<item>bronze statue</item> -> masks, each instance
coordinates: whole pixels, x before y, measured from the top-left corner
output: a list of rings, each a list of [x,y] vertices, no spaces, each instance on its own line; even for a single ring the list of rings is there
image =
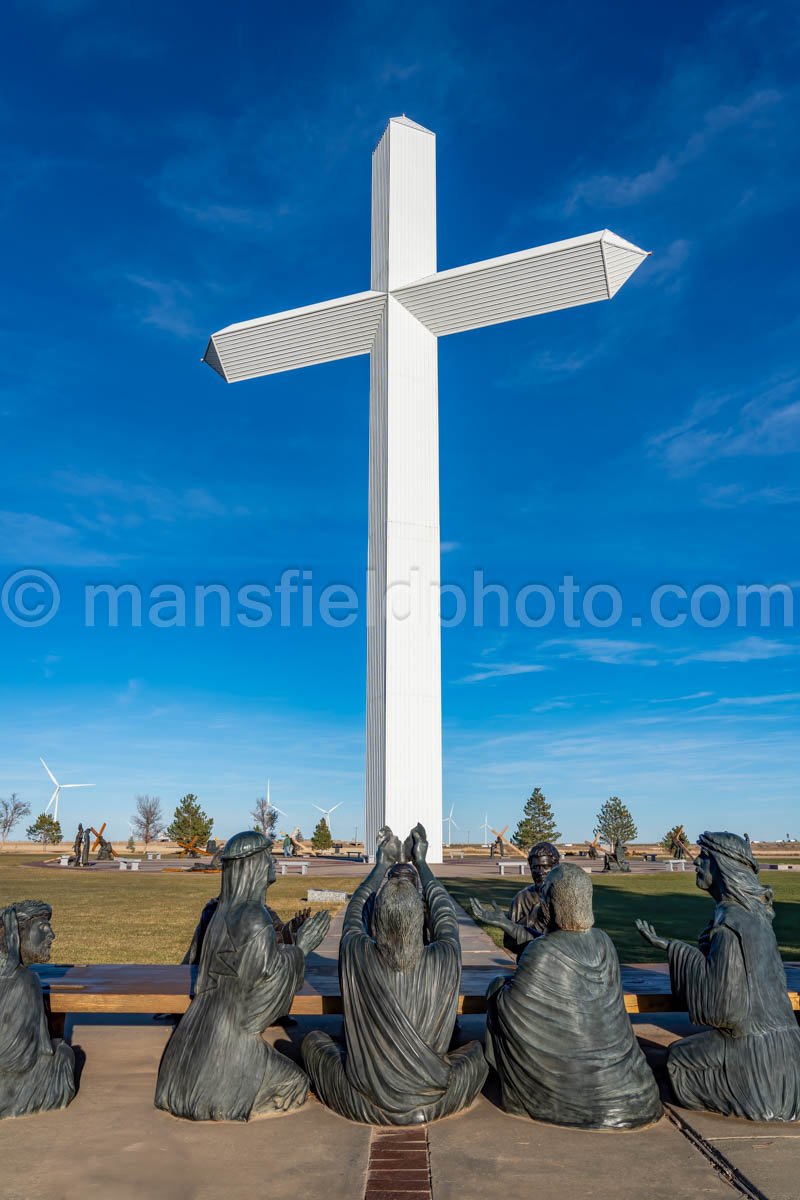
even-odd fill
[[[195,995],[168,1043],[160,1064],[155,1099],[156,1106],[177,1116],[198,1120],[248,1120],[252,1114],[290,1110],[305,1103],[309,1083],[304,1071],[261,1039],[261,1031],[289,1012],[292,999],[302,983],[306,955],[318,946],[329,928],[330,915],[322,910],[303,922],[296,932],[294,945],[279,944],[264,899],[266,888],[276,879],[270,839],[258,831],[245,831],[229,839],[223,849],[221,891],[216,907],[200,939],[199,966]]]
[[[302,1045],[303,1060],[319,1099],[344,1117],[369,1124],[406,1126],[425,1123],[461,1110],[475,1100],[488,1072],[479,1042],[449,1050],[456,1019],[461,970],[461,954],[457,918],[452,900],[428,867],[426,831],[417,824],[402,849],[399,840],[386,826],[379,833],[375,866],[355,892],[348,905],[340,947],[339,970],[344,1009],[344,1046],[320,1031],[309,1032]]]
[[[541,901],[547,921],[545,934],[526,945],[513,977],[496,979],[487,991],[487,1057],[500,1076],[503,1109],[511,1113],[553,1123],[586,1128],[634,1128],[652,1123],[662,1114],[658,1088],[635,1037],[624,1003],[617,953],[608,935],[593,927],[592,880],[580,867],[564,863],[551,870],[542,888]]]
[[[758,883],[758,865],[747,840],[728,832],[704,832],[698,840],[700,852],[695,861],[697,887],[709,892],[717,905],[712,919],[700,935],[698,947],[659,937],[647,921],[635,922],[642,936],[651,945],[668,952],[673,993],[683,998],[693,1023],[715,1027],[672,1044],[666,1066],[678,1102],[689,1109],[709,1109],[725,1114],[757,1120],[800,1121],[800,1031],[787,994],[786,977],[772,925],[774,915],[771,889]]]
[[[70,1046],[61,1039],[50,1040],[40,983],[35,973],[28,969],[29,964],[49,962],[51,944],[55,937],[51,924],[52,908],[43,902],[28,900],[3,908],[0,924],[0,1118],[19,1116],[66,1107],[76,1093],[74,1055]]]
[[[543,933],[546,927],[546,920],[541,907],[541,890],[548,872],[561,861],[557,847],[548,842],[539,842],[532,847],[528,855],[528,863],[534,883],[516,893],[506,914],[497,904],[483,904],[474,897],[471,902],[472,912],[478,922],[499,926],[504,932],[504,948],[518,956],[529,942]]]
[[[630,865],[627,860],[625,851],[626,849],[624,844],[620,839],[616,839],[612,850],[608,851],[604,854],[604,861],[603,872],[615,872],[630,873]]]
[[[84,832],[82,823],[79,823],[78,829],[73,844],[73,866],[79,867],[83,864],[81,862]]]
[[[80,866],[88,866],[91,840],[91,833],[88,828],[84,830],[83,836],[83,840],[80,859]]]
[[[110,841],[106,839],[102,834],[98,834],[99,846],[97,861],[113,861],[114,856],[112,847]]]

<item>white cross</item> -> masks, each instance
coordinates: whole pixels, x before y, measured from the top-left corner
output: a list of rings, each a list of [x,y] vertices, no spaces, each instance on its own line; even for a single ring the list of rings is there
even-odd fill
[[[435,134],[403,116],[391,119],[372,157],[372,267],[369,291],[225,327],[211,337],[204,358],[228,383],[365,353],[371,355],[369,459],[366,808],[365,849],[371,854],[379,827],[387,822],[402,837],[420,820],[430,836],[429,861],[442,862],[442,805],[437,337],[613,297],[646,256],[643,250],[605,230],[438,273],[436,267]]]

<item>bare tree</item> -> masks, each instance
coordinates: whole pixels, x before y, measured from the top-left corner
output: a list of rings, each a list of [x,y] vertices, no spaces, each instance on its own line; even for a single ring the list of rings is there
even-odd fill
[[[132,818],[131,823],[137,835],[147,844],[156,839],[165,827],[161,806],[160,796],[136,795],[136,810]]]
[[[17,793],[12,793],[9,799],[0,799],[0,836],[4,844],[12,828],[23,818],[30,814],[30,805],[20,800]]]
[[[270,805],[268,805],[266,798],[260,797],[256,800],[254,808],[251,813],[255,823],[255,828],[268,836],[274,836],[274,831],[277,820],[277,811]]]

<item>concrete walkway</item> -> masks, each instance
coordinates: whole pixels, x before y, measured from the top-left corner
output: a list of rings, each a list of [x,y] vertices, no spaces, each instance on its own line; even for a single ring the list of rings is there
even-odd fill
[[[721,1200],[738,1195],[763,1200],[796,1200],[800,1192],[800,1126],[764,1125],[672,1108],[658,1124],[644,1131],[622,1133],[569,1130],[508,1116],[500,1108],[493,1079],[472,1110],[409,1135],[384,1133],[340,1119],[312,1098],[302,1111],[243,1124],[183,1122],[153,1108],[153,1096],[159,1061],[172,1027],[144,1019],[86,1017],[68,1021],[67,1036],[86,1055],[79,1094],[67,1110],[0,1123],[0,1199],[9,1200],[247,1200],[263,1195],[278,1200],[491,1200],[551,1192],[562,1200],[639,1200]],[[667,1046],[693,1030],[684,1013],[632,1018],[637,1035],[661,1082]],[[509,959],[462,909],[459,914],[465,968],[508,968]],[[313,1027],[341,1033],[340,1017],[302,1017],[285,1028],[273,1027],[264,1036],[285,1053],[298,1060],[303,1036]],[[335,972],[343,909],[308,965],[320,973]],[[481,1015],[460,1017],[457,1035],[461,1041],[484,1038],[485,1020]]]

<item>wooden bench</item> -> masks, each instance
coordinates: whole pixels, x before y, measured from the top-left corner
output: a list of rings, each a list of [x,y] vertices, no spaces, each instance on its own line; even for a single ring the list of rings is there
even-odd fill
[[[280,862],[280,875],[285,876],[290,869],[298,869],[303,876],[307,875],[308,867],[307,861],[295,862],[285,860]]]
[[[63,1023],[67,1013],[181,1014],[189,1007],[198,968],[185,965],[88,965],[62,966],[45,964],[35,967],[50,1006],[52,1036],[63,1036]],[[654,963],[621,967],[626,1011],[630,1014],[684,1011],[679,999],[671,994],[667,964]],[[329,1015],[342,1013],[342,1001],[336,964],[332,962],[322,967],[308,966],[305,979],[291,1006],[291,1015]],[[486,1011],[485,993],[490,982],[499,975],[513,975],[514,968],[468,967],[462,969],[458,1013],[479,1014]],[[800,1014],[800,964],[787,964],[787,989],[794,1011]]]
[[[642,852],[642,859],[647,862],[651,862],[655,863],[657,860],[657,854],[650,852]]]
[[[524,875],[527,865],[526,861],[508,860],[500,860],[497,864],[498,870],[501,876],[505,876],[506,867],[507,868],[517,869],[519,875]]]

